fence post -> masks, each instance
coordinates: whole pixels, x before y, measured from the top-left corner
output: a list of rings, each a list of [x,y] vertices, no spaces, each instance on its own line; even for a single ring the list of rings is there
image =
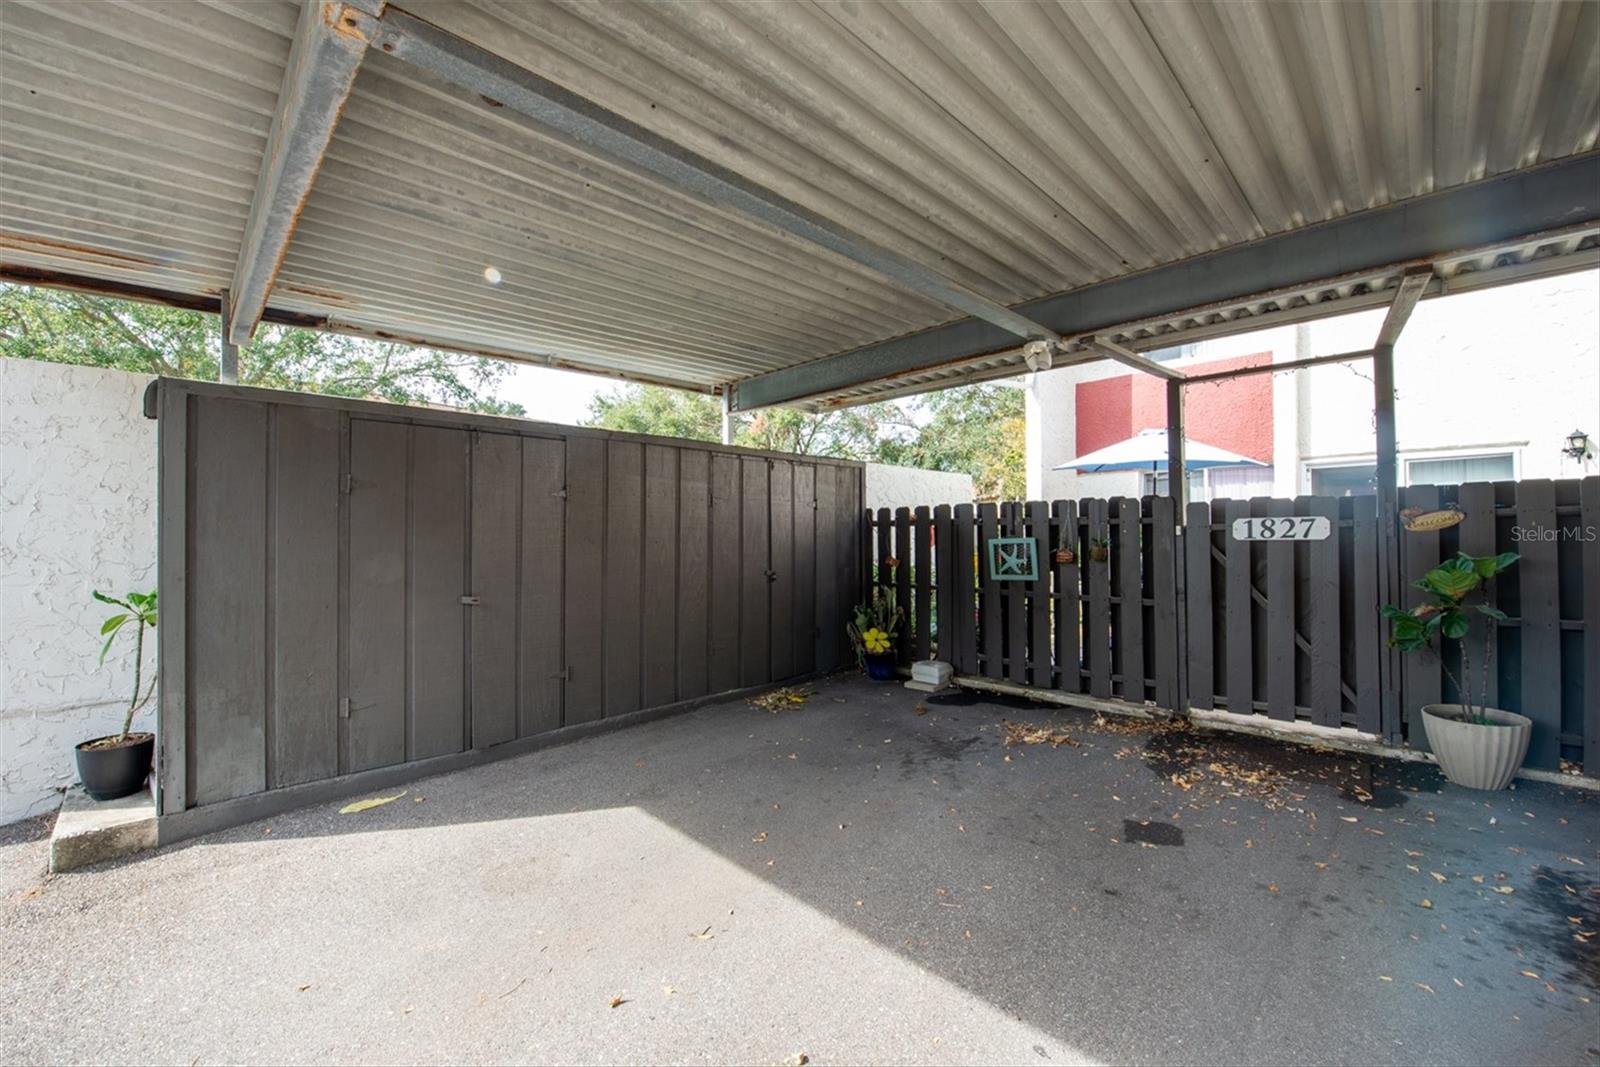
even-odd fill
[[[1376,430],[1377,521],[1378,525],[1377,563],[1380,604],[1398,604],[1401,596],[1397,493],[1397,449],[1393,355],[1393,343],[1379,343],[1373,350],[1374,407]],[[1380,652],[1380,718],[1384,738],[1393,744],[1403,740],[1398,653],[1384,642]]]
[[[955,609],[955,584],[954,579],[955,537],[950,504],[939,504],[933,510],[935,560],[933,574],[935,604],[934,615],[937,637],[937,659],[954,664],[958,622]]]

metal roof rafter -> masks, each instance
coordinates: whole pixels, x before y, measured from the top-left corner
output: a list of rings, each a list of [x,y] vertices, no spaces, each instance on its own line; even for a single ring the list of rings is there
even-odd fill
[[[247,344],[259,322],[303,208],[384,7],[384,0],[308,0],[301,9],[229,291],[232,302],[224,332],[232,344]]]
[[[1373,347],[1391,346],[1395,344],[1432,278],[1434,272],[1431,264],[1409,268],[1400,282]]]
[[[555,132],[607,160],[708,203],[761,220],[789,234],[843,256],[922,295],[1023,339],[1060,340],[1055,332],[1024,315],[959,284],[920,263],[874,243],[832,221],[538,75],[391,5],[383,14],[375,42],[384,53],[426,71],[459,90],[470,103],[528,125],[539,133]]]
[[[1113,341],[1091,335],[1077,339],[1079,343],[1122,365],[1171,381],[1181,381],[1186,377],[1184,373],[1131,350]]]

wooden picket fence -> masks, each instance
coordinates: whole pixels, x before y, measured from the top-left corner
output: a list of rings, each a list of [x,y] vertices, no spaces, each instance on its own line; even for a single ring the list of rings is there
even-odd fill
[[[957,673],[1063,693],[1170,709],[1217,709],[1358,731],[1425,748],[1418,710],[1425,704],[1458,699],[1449,677],[1461,677],[1463,652],[1479,674],[1485,651],[1480,626],[1464,649],[1451,642],[1443,660],[1422,654],[1400,657],[1388,648],[1380,607],[1379,522],[1373,497],[1254,498],[1190,504],[1180,525],[1169,497],[1146,497],[904,508],[866,513],[869,576],[894,588],[907,617],[896,648],[902,666],[931,656],[951,662]],[[1600,770],[1600,477],[1406,488],[1402,508],[1458,507],[1467,516],[1459,525],[1428,533],[1401,532],[1401,572],[1408,605],[1416,600],[1409,583],[1459,550],[1477,556],[1516,550],[1522,557],[1488,592],[1506,616],[1489,650],[1490,702],[1535,719],[1528,766],[1554,769],[1567,759]],[[1248,542],[1233,539],[1229,530],[1238,517],[1325,516],[1333,533],[1323,541]],[[992,537],[1037,538],[1038,579],[996,582],[987,573],[983,548]],[[1387,656],[1399,689],[1386,695],[1381,680]],[[1068,550],[1071,561],[1055,562],[1056,549]]]

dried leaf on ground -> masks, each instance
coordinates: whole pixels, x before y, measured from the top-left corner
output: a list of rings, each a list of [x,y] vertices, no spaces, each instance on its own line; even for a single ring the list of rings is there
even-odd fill
[[[1036,726],[1004,720],[1001,725],[1005,735],[1004,743],[1008,748],[1019,744],[1028,745],[1050,744],[1053,749],[1062,745],[1076,746],[1080,743],[1064,731],[1048,726]]]
[[[698,932],[691,932],[689,936],[695,939],[705,941],[712,940],[715,936],[711,931],[712,927],[708,926],[703,930]]]
[[[363,812],[392,802],[406,795],[407,790],[400,793],[383,797],[370,798],[353,802],[339,809],[339,814],[350,814]]]
[[[751,698],[750,703],[754,706],[775,714],[794,709],[803,704],[815,693],[810,686],[801,686],[797,687],[782,687]]]
[[[627,1002],[625,998],[619,995],[611,998],[609,1002],[609,1007],[613,1009]]]
[[[1205,778],[1204,772],[1195,766],[1184,772],[1174,772],[1170,777],[1171,782],[1186,792],[1190,791]]]

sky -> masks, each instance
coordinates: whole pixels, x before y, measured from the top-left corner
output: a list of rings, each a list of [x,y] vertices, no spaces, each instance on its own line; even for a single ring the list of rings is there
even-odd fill
[[[518,364],[513,366],[513,374],[497,387],[496,394],[499,399],[522,404],[529,419],[575,426],[588,415],[590,402],[597,395],[616,391],[623,384],[615,380],[595,375]]]

